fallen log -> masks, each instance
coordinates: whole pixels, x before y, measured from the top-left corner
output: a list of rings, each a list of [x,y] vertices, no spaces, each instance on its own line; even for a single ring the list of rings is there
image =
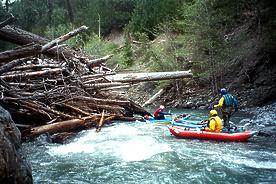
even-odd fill
[[[80,115],[81,114],[88,116],[92,116],[91,115],[90,113],[85,111],[81,109],[68,104],[63,103],[59,104],[54,103],[53,105],[63,106],[68,108],[74,111]]]
[[[117,100],[105,99],[95,98],[83,96],[77,96],[75,97],[71,98],[73,99],[68,99],[69,102],[69,100],[73,100],[86,101],[91,102],[95,104],[99,104],[101,105],[105,104],[110,105],[129,105],[130,102],[128,101]]]
[[[34,45],[30,45],[16,49],[12,50],[5,51],[0,53],[0,63],[3,62],[8,62],[13,60],[22,58],[36,55],[40,53],[41,47],[41,46],[36,44]]]
[[[43,46],[42,47],[41,52],[44,52],[53,47],[67,40],[88,29],[88,27],[84,26],[83,26],[79,27],[79,28],[72,31],[56,39],[51,41],[51,42],[48,43]]]
[[[0,39],[6,41],[16,44],[20,45],[24,45],[32,43],[34,43],[42,46],[50,42],[49,41],[49,40],[45,38],[40,36],[21,29],[16,27],[7,25],[1,29],[0,30]],[[44,53],[51,57],[57,57],[61,59],[71,58],[75,58],[77,52],[74,50],[68,47],[61,47],[63,48],[59,48],[59,52],[57,52],[57,49],[50,49]]]
[[[10,15],[12,16],[10,17],[4,21],[0,23],[0,29],[16,21],[16,19],[11,13]]]
[[[85,122],[94,118],[92,117],[88,116],[90,117],[86,117],[79,119],[73,119],[65,121],[62,121],[50,124],[32,128],[23,132],[23,136],[26,137],[34,138],[42,134],[47,133],[53,134],[54,133],[64,132],[72,130],[75,130],[82,127],[83,129],[85,126]]]
[[[20,100],[19,102],[21,102],[19,103],[25,106],[25,108],[30,108],[34,109],[33,108],[38,110],[42,110],[53,115],[61,117],[67,119],[74,119],[75,117],[61,112],[48,108],[41,106],[43,105],[36,104],[32,102],[24,101]]]
[[[145,107],[149,105],[154,101],[166,91],[163,89],[162,89],[160,90],[154,95],[143,104],[142,107]]]
[[[2,75],[4,73],[9,71],[16,66],[20,65],[26,60],[20,59],[19,60],[15,60],[8,63],[0,67],[0,75]]]
[[[5,75],[0,76],[1,79],[10,79],[27,78],[38,77],[48,75],[55,74],[59,73],[60,75],[63,71],[67,71],[64,69],[57,68],[55,69],[49,69],[41,71],[32,72],[24,73],[19,73],[15,74]]]
[[[110,76],[109,76],[104,77],[113,82],[132,83],[137,82],[150,81],[165,80],[181,78],[189,78],[193,76],[193,75],[190,70],[189,71],[185,71],[167,72],[161,72],[143,73],[134,73],[122,74],[118,74]]]
[[[27,65],[14,67],[10,70],[12,71],[19,70],[34,70],[46,68],[58,68],[61,66],[57,64],[29,64]]]
[[[115,73],[106,73],[102,74],[104,73],[100,73],[98,74],[88,75],[84,75],[79,78],[82,80],[88,80],[97,78],[101,78],[109,75],[115,75]]]
[[[98,83],[88,84],[92,81],[86,81],[85,83],[84,81],[84,85],[86,88],[93,89],[99,89],[111,87],[124,86],[125,86],[125,83],[118,82],[106,83]]]
[[[113,56],[114,55],[108,55],[101,58],[99,58],[92,60],[88,61],[86,65],[89,67],[92,67],[99,66],[103,63],[105,62]]]

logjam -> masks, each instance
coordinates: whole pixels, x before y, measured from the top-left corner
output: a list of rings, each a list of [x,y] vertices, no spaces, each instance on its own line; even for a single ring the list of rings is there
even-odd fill
[[[84,31],[88,28],[83,26],[66,34],[52,41],[48,39],[21,29],[1,23],[0,25],[4,25],[0,30],[0,39],[5,41],[24,46],[11,50],[0,53],[0,85],[1,93],[0,104],[10,112],[15,122],[20,128],[22,132],[23,138],[33,138],[48,132],[50,136],[57,137],[67,136],[84,129],[95,128],[100,131],[103,126],[115,120],[120,120],[133,121],[137,119],[134,115],[140,115],[140,117],[151,114],[138,104],[129,99],[123,91],[117,91],[115,88],[124,87],[145,81],[160,80],[191,77],[190,71],[130,74],[116,74],[113,70],[108,68],[103,64],[113,56],[111,54],[101,58],[86,55],[80,50],[75,50],[67,46],[62,46],[58,44]]]

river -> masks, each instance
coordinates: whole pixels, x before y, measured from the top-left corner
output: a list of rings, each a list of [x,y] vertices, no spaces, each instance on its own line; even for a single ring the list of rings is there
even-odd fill
[[[117,122],[104,128],[97,134],[94,129],[80,132],[70,143],[64,145],[47,143],[42,136],[34,142],[23,143],[23,145],[26,151],[32,166],[34,183],[81,184],[96,183],[117,184],[122,183],[141,184],[168,183],[166,184],[189,183],[276,183],[276,147],[275,140],[271,137],[264,137],[256,136],[252,138],[247,142],[221,142],[202,140],[195,140],[177,139],[171,135],[166,126],[157,126],[141,122]],[[244,113],[238,113],[233,117],[233,121],[240,122],[251,117]],[[204,119],[208,111],[188,111]],[[179,109],[172,112],[184,112]]]

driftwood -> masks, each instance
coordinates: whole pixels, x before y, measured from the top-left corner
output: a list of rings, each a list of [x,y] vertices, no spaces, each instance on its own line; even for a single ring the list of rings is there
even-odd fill
[[[89,117],[84,117],[86,118],[78,119],[73,119],[65,121],[57,122],[52,124],[36,127],[29,129],[31,130],[26,130],[24,133],[25,136],[33,138],[45,133],[53,133],[64,132],[77,129],[78,128],[83,127],[85,126],[85,122],[93,118]]]
[[[6,72],[10,70],[16,66],[20,65],[25,61],[22,59],[18,59],[20,60],[15,60],[8,63],[0,67],[0,75],[1,75]]]
[[[86,65],[90,67],[100,66],[101,64],[105,62],[113,56],[114,55],[107,55],[107,56],[100,58],[92,60],[89,61],[89,63],[88,61]]]
[[[79,28],[72,31],[56,39],[51,41],[51,42],[48,43],[43,46],[42,47],[41,52],[44,52],[57,45],[60,43],[61,43],[69,39],[74,36],[75,36],[80,33],[88,29],[88,27],[84,26],[83,26],[79,27]]]
[[[172,79],[177,78],[190,77],[193,75],[188,71],[142,74],[132,74],[116,75],[114,71],[102,65],[112,56],[110,55],[92,60],[87,56],[68,47],[62,47],[58,44],[86,29],[86,27],[82,27],[52,41],[18,28],[7,25],[0,30],[0,39],[21,45],[26,49],[26,44],[36,44],[40,48],[29,54],[39,54],[40,58],[29,59],[23,54],[13,57],[9,56],[1,61],[4,62],[0,68],[0,83],[1,95],[0,102],[15,118],[15,122],[25,129],[22,136],[29,137],[35,137],[45,133],[60,133],[59,135],[70,133],[93,127],[98,128],[98,132],[105,124],[113,120],[122,120],[133,121],[137,119],[133,115],[149,115],[151,114],[138,104],[130,100],[123,92],[115,91],[115,88],[128,86],[143,81]],[[21,48],[6,52],[18,53]],[[14,60],[18,57],[24,57],[24,60]],[[0,52],[0,58],[5,55]],[[49,56],[54,59],[46,58]],[[60,62],[59,58],[64,59]]]
[[[55,69],[49,69],[41,71],[32,72],[24,73],[19,73],[15,74],[5,75],[0,76],[1,79],[9,79],[24,78],[28,78],[37,77],[53,74],[59,73],[59,74],[64,71],[66,70],[64,69],[57,68]]]
[[[16,21],[16,18],[11,14],[10,13],[11,16],[9,18],[2,22],[0,22],[0,29]]]
[[[162,72],[144,73],[134,73],[122,74],[118,74],[110,76],[106,76],[106,78],[112,82],[120,82],[124,83],[139,82],[150,81],[165,80],[181,78],[190,78],[194,75],[190,72],[192,71],[178,71],[174,72]]]
[[[163,89],[162,89],[160,90],[149,99],[141,106],[144,107],[145,107],[149,105],[154,101],[166,91]]]
[[[119,82],[105,83],[93,83],[91,84],[92,81],[87,81],[83,83],[86,85],[83,85],[87,88],[92,89],[99,89],[113,87],[123,86],[126,84],[124,83]]]
[[[61,65],[53,64],[28,64],[30,65],[26,65],[14,67],[10,70],[12,71],[17,70],[36,70],[46,68],[59,68],[60,66]]]
[[[0,39],[13,43],[20,45],[24,45],[32,43],[34,43],[42,46],[50,42],[49,40],[45,38],[40,36],[21,29],[16,27],[7,25],[1,29],[0,30]],[[75,58],[76,52],[76,51],[68,47],[64,47],[59,49],[59,52],[57,52],[57,49],[51,49],[45,52],[48,56],[54,57],[58,57],[57,56],[61,59],[71,58]]]
[[[24,47],[19,48],[14,50],[5,51],[0,53],[0,63],[3,62],[8,62],[17,59],[32,56],[39,54],[42,46],[34,44],[36,45],[31,45]]]

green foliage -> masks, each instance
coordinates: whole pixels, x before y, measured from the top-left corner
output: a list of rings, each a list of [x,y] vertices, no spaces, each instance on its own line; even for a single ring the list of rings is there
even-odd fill
[[[87,40],[88,40],[85,44],[85,50],[88,54],[93,55],[99,57],[101,57],[110,54],[115,53],[117,47],[114,43],[107,41],[102,40],[95,34],[91,34],[93,35],[89,36]]]
[[[229,60],[227,59],[233,55],[233,50],[230,43],[225,40],[224,36],[234,23],[235,21],[234,17],[238,17],[239,11],[236,10],[240,8],[235,9],[234,6],[238,7],[240,3],[236,1],[227,1],[209,0],[205,1],[195,0],[188,3],[184,4],[181,10],[182,14],[182,18],[176,21],[176,27],[182,34],[178,37],[177,41],[183,46],[183,50],[185,50],[183,57],[191,57],[193,61],[193,68],[197,72],[199,72],[198,76],[204,76],[208,77],[216,72]],[[223,3],[227,3],[228,7],[227,5]]]
[[[60,36],[65,34],[77,28],[72,25],[73,24],[61,24],[54,27],[47,26],[45,32],[45,36],[51,40],[59,37]],[[73,47],[78,47],[82,48],[84,43],[84,40],[82,35],[77,35],[66,41],[65,43]]]
[[[133,60],[133,56],[132,49],[130,41],[127,37],[125,37],[125,41],[124,46],[122,50],[122,60],[123,58],[122,62],[123,66],[127,67],[131,67],[132,66],[134,61]]]
[[[153,38],[155,34],[154,29],[160,24],[165,22],[170,21],[176,16],[175,11],[178,8],[182,1],[178,0],[150,0],[152,1],[144,0],[135,0],[136,3],[132,18],[131,17],[130,28],[132,32],[143,32],[147,33],[150,37],[151,38]]]

